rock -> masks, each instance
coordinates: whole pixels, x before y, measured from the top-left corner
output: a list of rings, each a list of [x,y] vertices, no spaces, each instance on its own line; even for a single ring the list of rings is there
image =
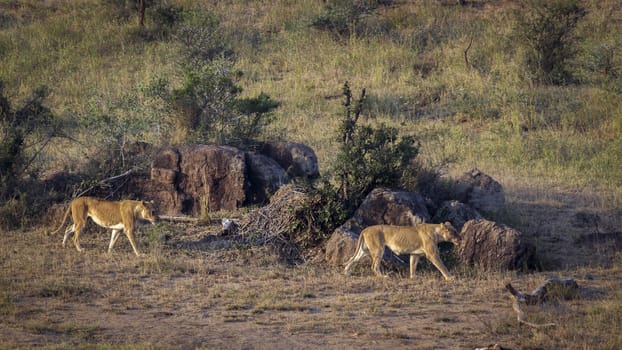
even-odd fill
[[[376,188],[370,192],[363,202],[355,212],[352,219],[355,223],[359,225],[361,230],[365,227],[372,225],[382,224],[401,225],[412,225],[430,221],[430,216],[427,210],[424,199],[418,193],[405,191],[396,191],[383,188]]]
[[[336,229],[326,243],[325,252],[325,261],[335,266],[343,265],[355,252],[358,237],[359,236],[343,226]]]
[[[181,148],[171,147],[162,149],[154,156],[148,180],[141,174],[132,177],[124,187],[125,193],[141,199],[154,200],[159,215],[184,215],[199,216],[208,212],[222,210],[235,210],[244,205],[266,203],[271,195],[292,179],[277,161],[264,154],[245,152],[233,147],[213,145],[190,145]],[[271,153],[289,161],[289,169],[297,174],[304,174],[308,177],[318,176],[317,159],[313,150],[304,145],[289,143],[275,143],[283,146],[271,148]]]
[[[289,177],[283,168],[274,160],[264,155],[258,154],[251,152],[246,152],[246,160],[248,168],[248,175],[250,183],[249,195],[251,203],[263,203],[267,201],[269,196],[275,193],[282,185],[286,184],[290,181]]]
[[[509,270],[520,269],[526,267],[530,264],[534,251],[533,247],[525,242],[520,232],[505,225],[482,219],[470,220],[465,223],[461,231],[462,241],[458,249],[458,255],[460,260],[464,263],[482,268],[486,270]]]
[[[503,187],[496,181],[489,176],[476,169],[471,169],[456,180],[455,191],[456,199],[471,206],[476,209],[484,212],[495,213],[499,211],[504,207],[505,199]]]
[[[303,144],[290,142],[269,142],[262,145],[259,152],[275,160],[287,172],[289,176],[294,177],[315,178],[319,176],[319,170],[317,157],[312,148]]]
[[[466,222],[470,220],[482,219],[482,217],[476,210],[465,204],[455,200],[447,201],[442,203],[439,209],[437,209],[432,222],[444,222],[449,221],[459,232]]]
[[[155,200],[159,214],[177,215],[182,214],[197,216],[206,211],[229,210],[235,210],[241,207],[247,200],[247,192],[249,185],[246,175],[246,159],[243,152],[233,147],[213,145],[192,145],[179,148],[167,148],[162,150],[156,155],[152,164],[151,174],[151,181],[144,181],[136,185],[141,188],[146,198]]]
[[[418,193],[403,191],[395,191],[383,188],[378,188],[373,190],[355,212],[352,218],[348,219],[344,224],[335,230],[326,244],[325,260],[335,265],[342,265],[354,254],[359,234],[367,226],[380,224],[401,225],[411,225],[430,221],[430,217],[422,197]],[[388,260],[395,260],[390,255]]]

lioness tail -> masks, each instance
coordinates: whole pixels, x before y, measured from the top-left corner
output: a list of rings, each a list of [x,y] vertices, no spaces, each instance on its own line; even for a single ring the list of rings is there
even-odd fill
[[[53,235],[57,233],[61,230],[65,223],[68,217],[72,207],[71,204],[70,204],[67,209],[61,222],[59,226],[56,230],[53,231],[48,233],[48,235]]]

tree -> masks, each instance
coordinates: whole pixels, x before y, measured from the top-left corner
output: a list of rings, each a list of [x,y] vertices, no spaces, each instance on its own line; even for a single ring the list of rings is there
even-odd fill
[[[146,7],[146,0],[137,0],[138,20],[139,27],[144,27],[144,22]]]
[[[234,69],[235,54],[227,45],[217,19],[212,15],[196,12],[189,12],[175,36],[182,47],[182,56],[181,69],[183,73],[182,85],[171,93],[172,102],[180,112],[176,122],[190,131],[189,142],[211,142],[222,144],[242,145],[260,135],[271,120],[271,112],[280,105],[264,93],[252,98],[239,98],[242,88],[236,84],[242,73]]]

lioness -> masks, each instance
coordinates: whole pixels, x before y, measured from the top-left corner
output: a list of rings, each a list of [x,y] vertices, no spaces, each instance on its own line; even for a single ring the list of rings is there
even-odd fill
[[[112,229],[111,238],[108,251],[110,253],[122,230],[128,238],[135,254],[138,256],[142,255],[138,252],[134,239],[134,230],[136,219],[144,219],[154,224],[158,220],[151,209],[142,201],[130,200],[114,201],[102,200],[91,197],[79,197],[72,201],[69,207],[66,211],[59,227],[50,234],[58,233],[66,221],[70,211],[72,214],[73,224],[66,229],[63,240],[62,245],[64,247],[69,236],[74,232],[73,241],[74,245],[79,252],[83,251],[78,240],[81,232],[85,226],[88,216],[99,226]]]
[[[364,229],[359,236],[356,253],[346,264],[344,272],[347,276],[352,265],[367,255],[371,255],[372,263],[372,271],[379,276],[384,276],[380,271],[380,263],[382,259],[385,245],[397,254],[410,254],[410,278],[413,278],[415,270],[421,256],[425,255],[443,275],[445,279],[449,280],[453,278],[443,263],[439,256],[438,243],[448,241],[458,245],[460,236],[450,222],[440,224],[420,224],[412,226],[373,225]]]

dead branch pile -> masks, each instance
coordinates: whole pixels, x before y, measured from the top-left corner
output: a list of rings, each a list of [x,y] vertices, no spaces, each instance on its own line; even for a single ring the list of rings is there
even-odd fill
[[[540,305],[554,297],[566,299],[574,297],[579,289],[578,285],[574,279],[570,278],[561,279],[557,278],[552,278],[547,280],[530,294],[521,293],[517,290],[509,283],[505,286],[512,296],[513,301],[512,305],[513,309],[517,314],[517,318],[519,322],[536,328],[556,326],[556,323],[537,324],[531,323],[527,321],[524,311],[521,308],[521,304],[532,305]]]
[[[262,245],[271,244],[279,248],[281,255],[289,261],[295,260],[299,257],[299,253],[296,247],[296,239],[295,234],[298,227],[300,219],[298,214],[308,203],[309,198],[300,188],[294,185],[285,185],[278,190],[271,198],[269,204],[256,210],[252,211],[243,217],[239,222],[237,232],[240,238],[246,243],[253,245]]]

